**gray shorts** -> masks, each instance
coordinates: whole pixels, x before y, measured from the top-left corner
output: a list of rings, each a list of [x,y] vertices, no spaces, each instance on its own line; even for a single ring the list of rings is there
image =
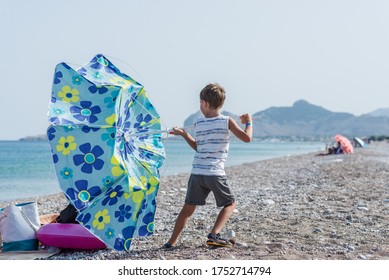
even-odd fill
[[[216,202],[217,206],[220,207],[226,206],[234,202],[235,198],[231,190],[228,185],[227,178],[226,176],[213,176],[199,175],[191,174],[188,183],[188,188],[185,200],[185,203],[195,205],[205,205],[209,192],[213,192]]]

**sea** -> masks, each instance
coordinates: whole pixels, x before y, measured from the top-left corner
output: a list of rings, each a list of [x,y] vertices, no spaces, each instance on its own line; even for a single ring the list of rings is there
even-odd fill
[[[7,201],[34,197],[53,194],[61,192],[52,161],[49,143],[45,141],[0,141],[0,201]],[[233,166],[268,159],[299,154],[319,151],[323,151],[325,147],[324,142],[296,141],[263,141],[255,140],[249,143],[244,143],[234,139],[230,144],[230,150],[226,166]],[[161,177],[183,173],[189,173],[191,169],[191,165],[194,153],[184,140],[177,140],[177,137],[172,139],[167,139],[163,141],[166,153],[166,159],[160,170]]]

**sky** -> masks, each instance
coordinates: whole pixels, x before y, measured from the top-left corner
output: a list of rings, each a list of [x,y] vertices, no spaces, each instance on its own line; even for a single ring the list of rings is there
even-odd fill
[[[103,54],[122,71],[143,84],[162,119],[163,127],[170,127],[182,124],[189,115],[199,110],[199,93],[206,84],[216,82],[223,86],[227,93],[224,109],[238,115],[245,113],[253,114],[273,106],[292,106],[295,101],[302,99],[335,112],[346,112],[358,115],[389,106],[389,0],[328,0],[324,1],[308,0],[240,0],[200,0],[192,1],[168,0],[88,1],[70,0],[64,1],[42,0],[0,0],[0,51],[1,55],[0,80],[0,140],[16,140],[23,137],[45,134],[49,124],[47,116],[55,65],[63,61],[76,68],[88,62],[98,53]]]

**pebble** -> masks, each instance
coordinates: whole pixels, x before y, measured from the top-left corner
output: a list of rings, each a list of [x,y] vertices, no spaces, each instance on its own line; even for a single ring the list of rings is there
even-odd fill
[[[387,259],[386,249],[387,239],[386,222],[388,218],[388,207],[389,199],[388,185],[389,179],[389,144],[370,144],[368,149],[356,149],[353,155],[336,157],[343,160],[343,164],[336,164],[328,161],[335,157],[316,157],[312,154],[299,155],[290,157],[266,160],[239,166],[227,167],[226,172],[237,199],[237,207],[221,234],[227,236],[229,230],[234,232],[238,241],[233,248],[210,249],[206,245],[207,235],[210,231],[220,210],[216,205],[212,194],[208,197],[206,205],[197,207],[181,235],[176,250],[166,251],[159,248],[170,238],[177,215],[182,207],[189,174],[179,174],[175,176],[162,176],[156,203],[157,207],[154,224],[156,228],[155,234],[146,240],[134,238],[130,252],[123,253],[112,250],[85,251],[81,250],[62,250],[48,259],[61,260],[177,260],[183,259],[196,260],[224,260],[228,259],[247,260],[326,259],[336,260],[353,259]],[[58,213],[68,204],[64,194],[36,198],[38,203],[40,214]],[[372,244],[376,244],[379,250],[370,250]],[[0,208],[7,203],[0,201]],[[18,203],[32,200],[18,200]],[[277,247],[273,244],[283,244]]]
[[[236,241],[235,246],[240,247],[248,247],[248,244],[243,242],[237,242]]]
[[[273,205],[276,203],[274,201],[270,199],[267,199],[263,201],[263,204],[269,206]]]
[[[312,232],[314,233],[318,233],[323,232],[321,228],[315,228],[315,230],[314,228]]]
[[[348,249],[351,251],[355,251],[355,247],[352,245],[348,245],[347,248]]]

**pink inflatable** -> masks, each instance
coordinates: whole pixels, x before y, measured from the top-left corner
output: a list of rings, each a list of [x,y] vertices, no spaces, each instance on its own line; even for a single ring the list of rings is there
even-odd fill
[[[79,224],[70,224],[56,223],[52,223],[41,226],[37,233],[37,238],[43,245],[61,248],[78,249],[101,249],[106,248],[105,242],[103,242],[87,230],[86,228]]]

